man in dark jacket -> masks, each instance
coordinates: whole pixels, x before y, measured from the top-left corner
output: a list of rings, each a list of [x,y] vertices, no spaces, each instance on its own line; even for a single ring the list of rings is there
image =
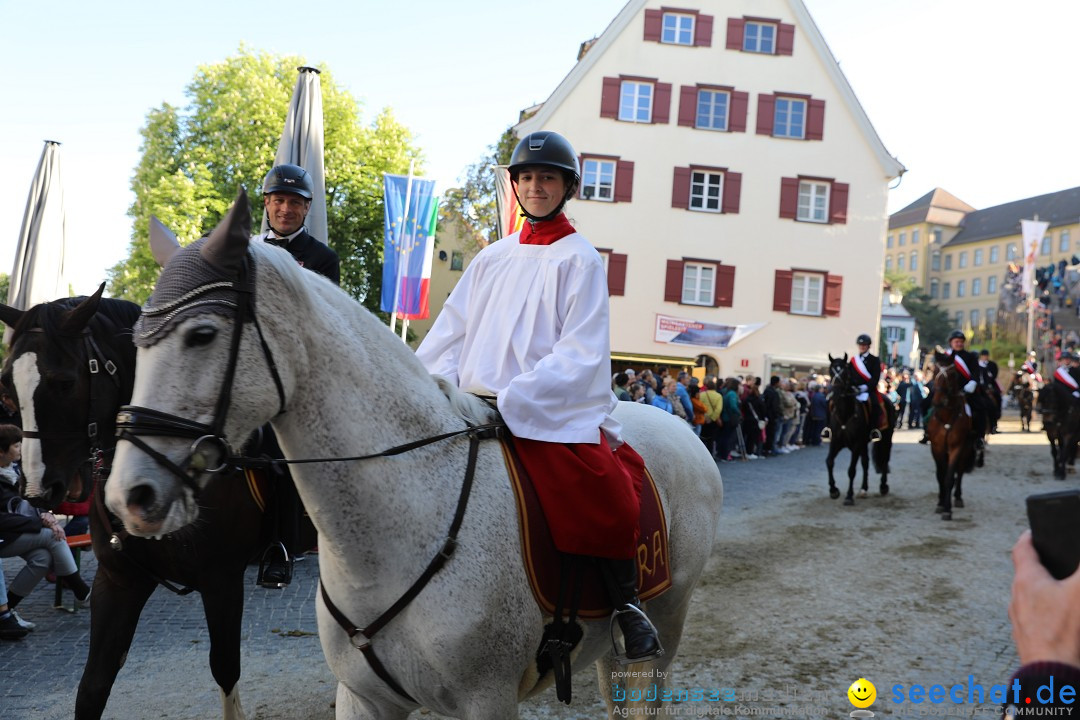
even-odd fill
[[[770,385],[763,391],[762,396],[764,401],[767,420],[764,455],[775,455],[777,435],[782,425],[782,410],[779,392],[780,378],[774,375],[770,377]]]

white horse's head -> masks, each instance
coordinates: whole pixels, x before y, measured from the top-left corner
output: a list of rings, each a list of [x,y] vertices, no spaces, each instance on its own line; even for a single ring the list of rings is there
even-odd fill
[[[274,339],[266,336],[264,345],[256,318],[271,315],[285,302],[303,302],[308,294],[300,292],[289,298],[260,297],[260,308],[254,309],[256,267],[273,275],[275,267],[291,259],[281,251],[250,243],[250,214],[246,195],[243,191],[214,232],[177,253],[168,263],[134,330],[135,345],[139,346],[131,405],[121,410],[118,425],[122,432],[106,493],[106,504],[135,536],[162,536],[194,521],[198,512],[197,497],[223,459],[223,444],[202,436],[216,436],[237,447],[249,433],[279,413],[293,384],[288,360],[273,369]],[[232,346],[236,332],[241,334],[235,352]]]

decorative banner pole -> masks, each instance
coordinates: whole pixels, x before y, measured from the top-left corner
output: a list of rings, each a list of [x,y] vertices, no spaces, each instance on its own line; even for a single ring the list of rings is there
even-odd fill
[[[1021,226],[1025,261],[1022,278],[1022,286],[1027,298],[1028,321],[1027,332],[1027,352],[1029,357],[1034,346],[1034,318],[1036,307],[1034,275],[1035,257],[1038,248],[1049,226],[1049,222],[1039,221],[1037,213],[1032,220],[1020,220]]]

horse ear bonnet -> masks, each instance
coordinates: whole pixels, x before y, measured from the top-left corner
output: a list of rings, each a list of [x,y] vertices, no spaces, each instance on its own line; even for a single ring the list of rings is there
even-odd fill
[[[180,322],[194,315],[211,314],[233,317],[236,306],[236,293],[233,286],[244,266],[250,239],[251,218],[246,194],[243,189],[225,217],[211,233],[175,253],[165,266],[153,291],[133,329],[134,344],[138,347],[150,347],[165,336]],[[255,283],[255,265],[248,262],[246,283]]]

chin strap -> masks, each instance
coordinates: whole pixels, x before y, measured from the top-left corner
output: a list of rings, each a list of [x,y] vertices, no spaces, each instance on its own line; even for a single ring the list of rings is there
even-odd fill
[[[557,217],[563,210],[567,202],[577,190],[576,186],[568,189],[558,207],[548,214],[542,217],[531,214],[524,208],[517,191],[517,183],[511,182],[512,191],[522,216],[533,222],[541,222],[551,220]]]

